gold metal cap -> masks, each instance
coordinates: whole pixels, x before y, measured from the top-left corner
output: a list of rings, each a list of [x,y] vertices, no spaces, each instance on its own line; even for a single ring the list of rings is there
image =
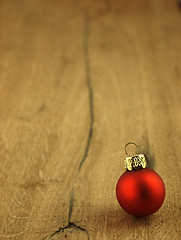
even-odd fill
[[[125,158],[125,166],[126,170],[131,171],[133,170],[144,169],[148,166],[147,165],[146,159],[144,154],[139,154],[131,156]]]

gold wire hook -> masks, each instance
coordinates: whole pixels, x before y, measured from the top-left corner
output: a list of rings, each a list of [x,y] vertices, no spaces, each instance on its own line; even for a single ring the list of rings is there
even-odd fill
[[[132,144],[136,146],[138,150],[138,147],[136,143],[132,142],[128,142],[125,146],[125,151],[126,155],[130,156],[127,151],[126,148],[128,145]]]

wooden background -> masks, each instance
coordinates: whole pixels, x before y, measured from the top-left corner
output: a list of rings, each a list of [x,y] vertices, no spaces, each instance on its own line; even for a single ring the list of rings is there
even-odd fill
[[[119,1],[103,0],[90,1],[56,0],[0,0],[0,7],[0,239],[31,240],[51,239],[108,240],[116,239],[133,240],[153,240],[168,239],[177,240],[181,239],[181,128],[181,13],[177,1],[165,0],[123,0]],[[147,154],[150,164],[162,177],[166,186],[166,199],[161,209],[152,216],[144,218],[134,218],[123,211],[118,205],[115,194],[115,187],[118,179],[124,171],[124,145],[132,140],[141,146],[141,152]]]

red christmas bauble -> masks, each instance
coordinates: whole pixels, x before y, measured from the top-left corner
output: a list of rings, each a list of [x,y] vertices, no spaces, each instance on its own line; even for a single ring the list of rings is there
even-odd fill
[[[144,168],[146,169],[141,169],[132,171],[128,171],[124,172],[118,181],[116,188],[116,193],[118,201],[121,207],[127,212],[132,215],[137,216],[145,216],[150,215],[154,213],[162,206],[165,196],[165,187],[163,182],[160,176],[154,171],[148,168]]]

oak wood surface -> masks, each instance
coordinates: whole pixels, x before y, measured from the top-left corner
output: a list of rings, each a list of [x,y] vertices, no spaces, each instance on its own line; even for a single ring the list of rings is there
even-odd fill
[[[176,1],[164,0],[113,1],[105,0],[94,1],[32,0],[0,0],[0,7],[0,205],[0,239],[22,240],[64,239],[95,240],[99,239],[152,240],[168,239],[177,240],[181,239],[181,163],[180,159],[181,125],[181,13]],[[127,214],[119,207],[115,195],[115,187],[118,179],[124,171],[124,145],[131,141],[136,142],[147,156],[151,167],[161,175],[166,185],[166,199],[161,209],[153,215],[145,218],[135,218]]]

